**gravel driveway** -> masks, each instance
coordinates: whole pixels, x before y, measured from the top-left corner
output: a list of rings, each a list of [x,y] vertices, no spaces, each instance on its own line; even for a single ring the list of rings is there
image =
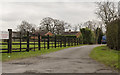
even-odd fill
[[[4,62],[2,65],[2,69],[3,73],[112,73],[116,72],[102,64],[99,63],[94,60],[92,60],[89,56],[89,54],[94,47],[101,46],[99,45],[86,45],[84,46],[76,47],[64,49],[59,51],[43,55],[35,57],[23,59],[15,60],[7,62]]]

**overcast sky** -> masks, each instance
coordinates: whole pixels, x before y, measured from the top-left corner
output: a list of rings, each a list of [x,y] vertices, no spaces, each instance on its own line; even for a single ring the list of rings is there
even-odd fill
[[[38,26],[39,26],[41,19],[46,18],[44,17],[49,17],[61,20],[63,20],[69,23],[73,26],[80,23],[83,23],[89,20],[98,20],[97,16],[94,14],[96,10],[96,6],[94,2],[99,1],[106,1],[104,0],[0,0],[0,30],[4,30],[6,31],[10,28],[14,30],[16,29],[18,25],[20,25],[22,20],[25,20]],[[120,0],[108,0],[110,1],[114,1],[118,2]]]
[[[38,26],[41,20],[42,19],[46,17],[51,17],[56,19],[63,20],[66,22],[70,23],[71,25],[75,25],[81,23],[82,21],[82,23],[86,21],[94,19],[95,19],[96,21],[97,17],[94,13],[95,13],[96,7],[94,2],[10,2],[6,3],[2,3],[2,5],[0,7],[1,8],[0,12],[0,16],[2,16],[2,18],[0,18],[0,23],[1,21],[2,25],[0,25],[1,26],[1,30],[5,30],[5,32],[8,28],[12,28],[14,30],[18,27],[16,26],[20,24],[22,20],[25,20]]]

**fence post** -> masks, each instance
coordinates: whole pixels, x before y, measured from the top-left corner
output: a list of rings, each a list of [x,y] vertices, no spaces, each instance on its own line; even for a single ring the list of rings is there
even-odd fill
[[[63,36],[63,40],[64,46],[65,48],[65,36]]]
[[[8,53],[12,53],[12,29],[8,29],[9,33],[9,37],[8,44]]]
[[[35,50],[35,38],[36,36],[34,32],[34,34],[34,52]]]
[[[73,46],[73,41],[74,43],[73,39],[75,38],[71,38],[71,46]]]
[[[8,51],[9,54],[9,38],[7,41]]]
[[[58,44],[57,42],[59,48],[59,36],[57,40]]]
[[[56,47],[56,34],[55,37],[55,41],[54,39],[55,45],[55,49]]]
[[[47,49],[49,49],[49,34],[48,36],[47,39],[48,37],[47,44]]]
[[[64,35],[64,47],[66,47],[66,37]]]
[[[76,46],[76,38],[74,38],[74,46]]]
[[[38,32],[38,45],[39,51],[41,49],[40,44],[40,34]]]
[[[70,46],[70,38],[68,36],[68,46]]]
[[[74,41],[72,41],[73,39],[71,36],[70,40],[71,46],[73,46],[72,42]]]
[[[29,32],[27,32],[27,47],[26,51],[29,52]]]
[[[20,53],[21,51],[21,31],[20,33]]]
[[[46,39],[44,37],[44,49],[46,49]]]
[[[62,37],[60,37],[60,47],[62,47]]]
[[[75,38],[75,47],[77,44],[77,38]]]
[[[75,46],[75,40],[73,36],[73,46]]]
[[[65,36],[65,48],[66,46],[66,41],[67,41]]]
[[[80,45],[80,42],[79,44],[80,40],[78,37],[78,45]]]
[[[71,47],[71,38],[69,38],[69,41]]]
[[[68,38],[66,36],[66,46],[68,46]]]

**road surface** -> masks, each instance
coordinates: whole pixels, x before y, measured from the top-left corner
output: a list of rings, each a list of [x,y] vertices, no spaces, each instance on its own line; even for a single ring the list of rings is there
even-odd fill
[[[98,46],[100,45],[84,45],[86,46],[75,47],[66,49],[51,53],[35,57],[28,58],[24,59],[15,60],[7,62],[4,62],[2,65],[2,72],[5,73],[112,73],[116,72],[102,64],[99,63],[89,57],[89,54],[93,48]]]

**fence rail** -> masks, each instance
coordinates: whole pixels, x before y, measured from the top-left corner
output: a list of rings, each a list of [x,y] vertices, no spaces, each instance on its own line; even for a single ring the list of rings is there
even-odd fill
[[[9,33],[9,40],[8,38],[6,42],[0,42],[0,46],[1,50],[0,48],[0,53],[7,53],[18,52],[22,52],[26,51],[29,52],[31,50],[35,51],[37,48],[37,50],[41,50],[43,47],[43,49],[47,49],[61,47],[73,46],[80,45],[81,43],[80,38],[71,37],[61,36],[56,36],[50,37],[49,35],[47,36],[40,36],[39,32],[36,36],[36,34],[32,34],[31,36],[31,33],[27,32],[27,34],[26,38],[23,38],[21,33],[18,34],[20,34],[18,38],[18,36],[16,37],[12,37],[12,29],[8,29]],[[14,40],[18,39],[17,40],[17,41]]]

